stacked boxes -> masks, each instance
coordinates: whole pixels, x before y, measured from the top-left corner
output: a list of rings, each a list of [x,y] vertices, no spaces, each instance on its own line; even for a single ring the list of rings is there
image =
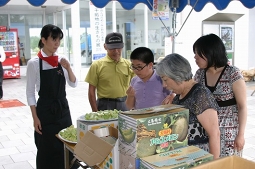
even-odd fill
[[[163,105],[145,109],[123,112],[119,114],[118,126],[119,130],[119,141],[120,163],[120,169],[136,169],[140,167],[140,158],[151,156],[155,154],[162,153],[182,147],[186,146],[188,142],[187,136],[188,132],[189,110],[177,105]]]
[[[188,169],[192,167],[194,167],[206,162],[213,160],[213,155],[197,147],[193,146],[188,146],[181,148],[177,149],[163,153],[147,157],[141,158],[141,160],[140,169]]]

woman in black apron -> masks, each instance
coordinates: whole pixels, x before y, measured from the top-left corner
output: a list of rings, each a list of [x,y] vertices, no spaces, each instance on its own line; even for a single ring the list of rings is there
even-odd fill
[[[31,109],[34,122],[35,132],[35,143],[37,148],[36,165],[36,169],[64,169],[64,152],[63,143],[55,136],[59,131],[72,125],[71,117],[68,102],[66,98],[66,79],[69,85],[76,88],[77,82],[69,63],[66,59],[57,57],[55,53],[60,44],[60,40],[64,37],[61,29],[53,25],[45,25],[41,32],[41,39],[38,46],[42,50],[38,52],[38,57],[29,60],[27,67],[27,99]],[[35,85],[39,96],[37,104],[33,104],[34,100],[32,93],[35,88]]]

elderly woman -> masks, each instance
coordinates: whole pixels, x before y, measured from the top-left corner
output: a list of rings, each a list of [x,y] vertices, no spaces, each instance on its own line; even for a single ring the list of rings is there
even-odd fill
[[[220,154],[220,133],[218,123],[217,111],[219,107],[212,94],[205,86],[198,83],[193,80],[192,77],[191,67],[188,61],[183,57],[178,54],[170,54],[163,59],[156,67],[156,71],[158,75],[162,78],[163,84],[168,90],[172,90],[176,95],[173,100],[173,104],[183,105],[185,108],[189,109],[189,121],[188,144],[191,145],[198,146],[198,147],[207,151],[214,155],[214,159],[218,158]]]

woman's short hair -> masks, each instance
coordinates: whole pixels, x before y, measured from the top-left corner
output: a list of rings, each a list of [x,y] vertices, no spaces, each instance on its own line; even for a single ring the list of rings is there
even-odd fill
[[[139,48],[134,49],[131,54],[130,57],[131,60],[138,60],[143,62],[144,63],[148,64],[152,62],[153,64],[154,62],[154,55],[152,51],[150,51],[152,50],[146,47],[137,47]]]
[[[63,34],[62,30],[58,27],[54,25],[50,24],[45,25],[42,29],[40,34],[42,39],[43,38],[45,38],[47,41],[47,38],[51,36],[53,39],[54,40],[58,38],[61,40],[63,38]],[[41,38],[39,42],[38,45],[38,46],[40,49],[43,48],[44,44],[43,45]]]
[[[192,72],[191,67],[187,59],[186,59],[182,56],[176,53],[174,53],[168,55],[156,65],[156,71],[159,76],[166,76],[170,78],[176,82],[179,83],[190,80],[193,76]]]
[[[212,66],[216,68],[225,66],[228,62],[228,60],[225,46],[221,39],[216,35],[214,34],[207,34],[209,35],[205,35],[196,40],[196,41],[193,45],[193,52],[198,54],[200,57],[204,59],[204,56],[207,60],[207,69]]]

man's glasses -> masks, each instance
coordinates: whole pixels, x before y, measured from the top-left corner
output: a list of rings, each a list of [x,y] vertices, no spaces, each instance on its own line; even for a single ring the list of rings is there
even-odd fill
[[[141,67],[142,66],[135,67],[132,65],[129,67],[133,70],[141,71],[142,70],[147,66],[149,65],[147,63],[145,66]]]

